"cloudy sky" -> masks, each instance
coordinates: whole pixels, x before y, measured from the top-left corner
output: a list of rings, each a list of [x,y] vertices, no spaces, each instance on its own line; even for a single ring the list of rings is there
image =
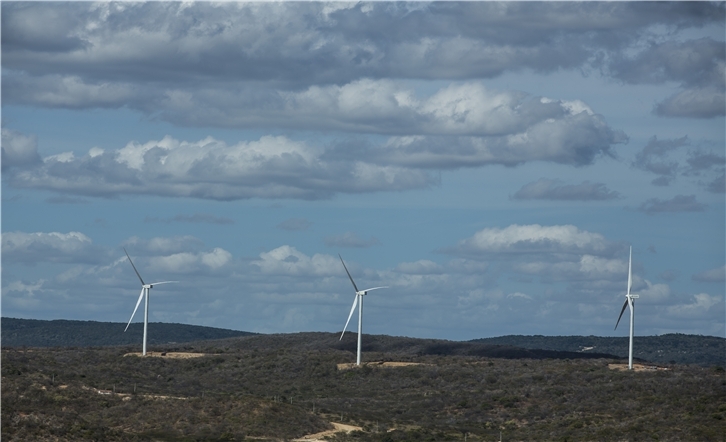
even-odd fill
[[[724,336],[724,285],[725,3],[492,3],[88,3],[2,2],[2,316],[127,322],[141,287],[123,251],[125,246],[146,281],[180,280],[152,289],[150,320],[265,332],[340,331],[355,295],[338,257],[341,253],[359,287],[390,286],[365,297],[364,332],[461,340],[508,334],[627,336],[627,323],[612,331],[625,298],[629,246],[632,250],[637,334],[688,333]]]

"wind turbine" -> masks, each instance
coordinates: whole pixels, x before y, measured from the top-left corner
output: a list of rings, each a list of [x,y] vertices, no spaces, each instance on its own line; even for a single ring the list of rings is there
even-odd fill
[[[363,290],[358,290],[358,289],[345,264],[341,256],[339,255],[340,259],[355,290],[355,298],[347,321],[340,338],[341,341],[346,330],[357,304],[360,303],[359,307],[357,353],[357,360],[356,365],[360,366],[361,362],[362,327],[362,320],[363,298],[368,292],[373,290],[387,288],[387,286],[381,287],[376,287]]]
[[[630,320],[629,343],[629,362],[628,369],[633,370],[633,344],[634,322],[634,300],[640,297],[638,295],[630,293],[632,282],[632,245],[630,249],[629,265],[628,270],[628,278],[626,299],[615,327],[616,330],[626,307],[630,307]]]
[[[177,281],[169,281],[157,282],[149,284],[144,283],[142,278],[136,268],[124,247],[124,250],[130,262],[142,285],[142,289],[134,310],[124,332],[127,330],[143,298],[145,297],[145,311],[144,318],[143,341],[143,348],[142,355],[146,355],[147,333],[149,302],[149,291],[154,285],[179,282]]]

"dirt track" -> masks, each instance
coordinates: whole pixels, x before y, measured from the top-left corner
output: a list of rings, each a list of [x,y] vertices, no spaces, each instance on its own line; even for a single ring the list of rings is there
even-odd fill
[[[330,436],[338,432],[343,432],[349,433],[353,431],[362,431],[361,427],[332,422],[331,423],[335,428],[335,429],[309,435],[304,436],[298,439],[294,439],[294,441],[301,442],[325,442],[324,437]]]

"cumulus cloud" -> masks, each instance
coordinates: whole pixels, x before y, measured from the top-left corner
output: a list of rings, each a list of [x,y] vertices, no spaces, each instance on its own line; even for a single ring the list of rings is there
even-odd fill
[[[726,266],[723,266],[708,270],[692,275],[692,280],[700,282],[724,282],[726,279]]]
[[[444,324],[456,320],[457,332],[474,337],[486,330],[495,330],[499,333],[542,333],[537,324],[568,318],[556,332],[575,335],[580,328],[606,333],[611,331],[627,280],[627,255],[612,257],[583,253],[598,241],[592,237],[581,239],[575,255],[538,253],[517,256],[501,266],[498,254],[494,266],[475,260],[457,258],[441,263],[425,259],[395,264],[389,269],[364,268],[354,262],[346,262],[358,284],[368,286],[388,285],[390,289],[371,298],[366,307],[372,312],[368,327],[372,332],[414,335],[433,329],[442,334],[453,333]],[[192,322],[203,321],[221,326],[272,332],[310,330],[339,330],[350,308],[351,287],[338,257],[325,254],[306,254],[287,244],[262,253],[249,263],[239,262],[227,251],[219,247],[178,248],[172,245],[185,242],[174,237],[136,240],[133,258],[145,280],[181,280],[182,284],[164,286],[151,313],[151,321]],[[87,313],[95,317],[106,311],[117,321],[126,321],[138,294],[138,282],[124,256],[107,258],[102,264],[79,264],[48,280],[29,280],[3,277],[3,304],[14,312],[43,311],[46,305],[52,305],[56,315],[60,304],[83,310],[95,300],[94,310]],[[636,276],[634,289],[640,296],[639,303],[663,310],[668,317],[693,324],[712,316],[722,303],[717,296],[702,294],[687,298],[675,296],[666,284],[655,284]],[[525,271],[541,277],[547,274],[554,283],[544,290],[533,286],[500,287],[497,281]],[[562,245],[574,242],[545,229],[539,236],[556,237]],[[538,236],[521,232],[504,243],[517,244],[518,238]],[[550,266],[522,268],[517,266],[529,263],[543,263]],[[642,318],[641,330],[649,326],[647,316]],[[507,254],[506,247],[489,247]],[[103,297],[103,305],[98,304],[99,296]],[[98,286],[105,287],[100,296]],[[156,252],[147,251],[154,245]],[[566,288],[561,283],[570,280]]]
[[[695,195],[677,195],[672,198],[667,200],[662,200],[658,198],[653,198],[647,200],[639,206],[638,210],[650,214],[672,212],[702,212],[708,207],[706,204],[697,202]]]
[[[132,142],[117,150],[92,149],[83,157],[68,152],[45,157],[41,163],[11,170],[4,175],[5,182],[15,187],[52,190],[69,194],[102,197],[142,194],[222,200],[262,198],[327,199],[338,193],[362,193],[419,189],[438,184],[440,177],[432,171],[500,164],[511,166],[532,161],[545,161],[578,166],[592,163],[600,155],[610,155],[611,144],[627,141],[625,135],[609,128],[598,116],[574,105],[562,118],[538,122],[521,133],[502,136],[480,137],[452,137],[430,136],[392,137],[377,146],[360,145],[354,141],[338,142],[326,147],[281,136],[264,136],[255,141],[244,141],[231,145],[211,137],[194,142],[176,140],[170,136],[144,143]],[[203,222],[200,215],[185,220],[191,222]]]
[[[10,103],[69,108],[126,107],[181,124],[218,119],[222,125],[255,123],[240,111],[254,102],[258,122],[294,103],[323,103],[329,91],[323,86],[320,91],[289,101],[289,95],[317,85],[346,85],[361,79],[399,78],[437,80],[460,80],[490,78],[514,71],[554,72],[561,69],[584,69],[605,64],[604,72],[629,82],[678,81],[693,89],[722,85],[716,79],[723,68],[723,55],[718,42],[709,39],[658,43],[629,56],[644,38],[658,34],[657,29],[685,29],[724,22],[724,6],[716,3],[614,4],[605,6],[595,3],[538,4],[534,3],[431,3],[393,7],[383,2],[331,8],[328,3],[149,3],[134,4],[48,3],[3,5],[3,99]],[[450,121],[458,130],[472,123],[464,114],[461,122]],[[691,115],[721,112],[718,108],[706,112],[696,103]],[[347,120],[349,107],[332,108],[340,111],[340,122]],[[362,127],[367,123],[357,108],[355,125]],[[235,104],[243,94],[247,98],[241,108]],[[375,102],[382,96],[372,93],[371,98]]]
[[[456,246],[441,250],[447,253],[471,256],[486,255],[494,253],[501,255],[549,254],[588,254],[606,256],[620,250],[620,246],[608,240],[600,234],[581,230],[572,225],[542,226],[538,224],[528,225],[519,225],[515,224],[504,228],[486,228],[476,233],[471,237],[460,241]]]
[[[607,200],[619,198],[620,194],[607,188],[606,184],[585,181],[578,185],[566,185],[561,180],[541,178],[539,180],[529,183],[524,186],[514,194],[513,199],[526,200],[534,199],[549,200],[565,200],[578,201],[601,200]]]
[[[497,137],[457,137],[423,136],[391,137],[384,145],[370,150],[369,154],[373,161],[405,167],[413,167],[425,169],[452,169],[464,167],[475,167],[493,164],[512,166],[533,161],[543,161],[578,166],[590,164],[599,156],[612,156],[611,145],[628,142],[628,138],[623,132],[612,129],[597,115],[582,111],[578,113],[566,113],[560,118],[541,121],[529,127],[525,131]]]
[[[702,88],[690,88],[682,91],[672,96],[657,104],[655,108],[654,113],[660,116],[671,117],[712,118],[722,116],[726,113],[725,109],[726,95],[723,88],[713,87],[706,87]]]
[[[715,296],[705,293],[700,293],[691,296],[690,302],[686,303],[678,304],[667,307],[666,312],[668,316],[675,317],[682,320],[687,319],[698,319],[702,320],[708,317],[720,317],[723,321],[724,301],[723,296]]]
[[[327,247],[359,248],[367,248],[381,243],[376,238],[372,237],[368,239],[361,238],[355,232],[346,232],[342,234],[325,236],[324,241]]]
[[[2,249],[3,261],[7,263],[20,262],[28,264],[33,264],[41,262],[70,263],[94,263],[106,257],[106,253],[101,247],[94,245],[91,239],[82,233],[78,232],[63,233],[59,232],[36,232],[32,233],[18,232],[4,232],[2,236]]]
[[[72,153],[47,156],[41,166],[16,171],[5,178],[10,184],[17,187],[55,190],[70,194],[109,197],[125,194],[144,194],[224,200],[254,198],[282,198],[313,199],[328,198],[337,192],[354,193],[412,189],[426,187],[436,183],[438,179],[425,172],[391,165],[378,165],[358,160],[344,162],[326,159],[322,148],[283,137],[265,136],[258,140],[230,145],[210,137],[196,142],[179,141],[167,136],[161,140],[144,143],[130,142],[122,149],[77,158]]]
[[[37,151],[37,138],[34,136],[27,136],[7,128],[2,128],[2,144],[1,153],[2,171],[4,172],[14,166],[28,166],[40,163],[41,159]]]
[[[161,255],[168,255],[191,251],[200,251],[204,245],[200,239],[190,235],[170,237],[154,237],[149,239],[145,239],[135,236],[128,239],[122,243],[128,252],[132,256],[141,254],[146,256]]]
[[[232,254],[221,248],[215,248],[208,252],[199,252],[195,253],[187,252],[176,253],[164,256],[156,256],[148,258],[148,270],[152,272],[162,272],[180,274],[188,274],[192,272],[205,271],[214,271],[218,270],[232,261]]]
[[[683,42],[669,41],[651,44],[630,58],[619,54],[609,66],[615,77],[634,84],[656,84],[672,81],[679,82],[683,90],[657,104],[654,111],[657,115],[673,117],[711,118],[726,115],[726,101],[723,96],[726,85],[726,55],[724,54],[723,43],[709,38],[702,38]]]
[[[316,254],[311,257],[304,254],[293,247],[286,245],[272,250],[268,252],[261,253],[258,260],[252,261],[253,265],[259,268],[262,273],[267,274],[275,274],[293,276],[306,275],[329,276],[340,275],[340,261],[335,257],[328,255]]]
[[[239,127],[289,127],[301,129],[338,130],[360,133],[373,133],[397,135],[419,134],[430,135],[496,136],[523,132],[534,124],[551,119],[559,119],[582,112],[594,113],[581,101],[559,101],[533,96],[522,92],[488,89],[478,82],[455,83],[440,89],[430,96],[423,98],[402,83],[385,79],[362,78],[343,85],[313,85],[302,91],[259,91],[244,89],[224,92],[235,99],[220,104],[218,97],[198,94],[186,97],[183,106],[176,100],[161,112],[169,119],[184,125],[195,125]]]

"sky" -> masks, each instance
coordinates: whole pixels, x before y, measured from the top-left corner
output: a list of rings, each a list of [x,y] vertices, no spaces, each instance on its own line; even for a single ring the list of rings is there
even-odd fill
[[[231,3],[187,2],[176,3],[2,2],[2,317],[128,322],[141,286],[124,252],[125,248],[146,282],[180,281],[151,288],[149,321],[201,325],[264,333],[342,330],[355,294],[340,260],[341,255],[359,288],[389,286],[364,297],[364,333],[461,340],[514,334],[628,336],[627,318],[614,330],[626,293],[631,245],[636,336],[680,333],[725,336],[725,209],[724,199],[726,20],[724,3],[656,2]]]

